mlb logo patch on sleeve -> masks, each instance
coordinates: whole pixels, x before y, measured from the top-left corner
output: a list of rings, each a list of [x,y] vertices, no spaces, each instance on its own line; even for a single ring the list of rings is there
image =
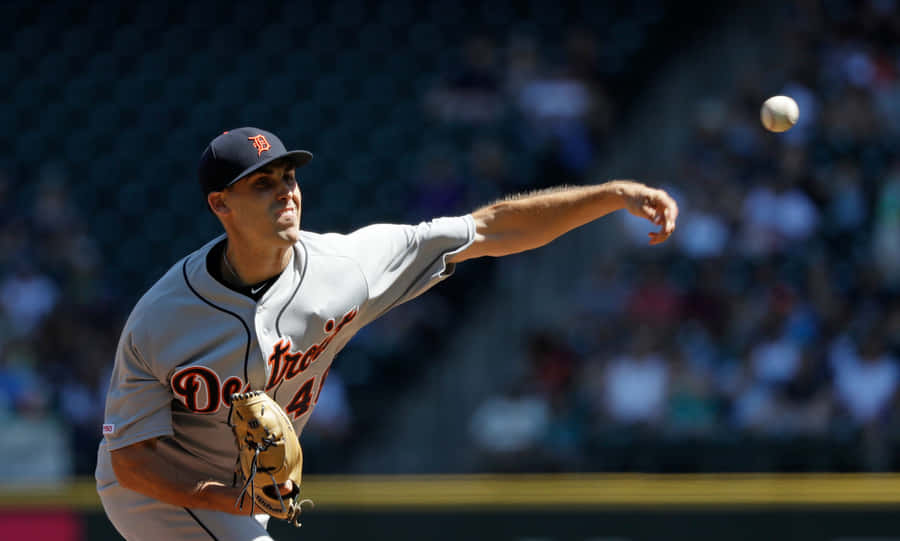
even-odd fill
[[[102,432],[104,435],[109,434],[113,434],[115,429],[115,425],[113,424],[103,424],[102,427]]]

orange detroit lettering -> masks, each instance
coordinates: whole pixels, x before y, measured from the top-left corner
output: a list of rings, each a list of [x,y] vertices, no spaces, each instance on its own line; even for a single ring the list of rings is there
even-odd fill
[[[320,342],[310,345],[307,349],[294,352],[290,351],[292,344],[290,338],[281,339],[273,346],[271,355],[267,358],[267,362],[270,368],[270,376],[265,388],[267,390],[271,389],[283,381],[292,379],[305,370],[318,359],[341,330],[355,318],[358,313],[358,307],[354,307],[342,316],[338,324],[334,319],[329,319],[324,325],[325,336]]]
[[[248,137],[248,140],[250,140],[257,151],[259,157],[263,151],[268,151],[272,148],[270,144],[264,135],[259,134],[254,136]]]

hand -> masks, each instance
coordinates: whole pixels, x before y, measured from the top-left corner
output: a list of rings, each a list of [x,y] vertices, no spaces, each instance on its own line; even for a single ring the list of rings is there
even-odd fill
[[[289,478],[285,483],[278,485],[280,494],[283,496],[287,496],[291,494],[293,490],[293,483]]]
[[[674,231],[678,214],[678,205],[665,191],[648,187],[640,184],[635,183],[629,185],[624,192],[625,205],[628,212],[636,216],[647,219],[660,226],[659,231],[648,233],[651,245],[659,244],[665,241]]]

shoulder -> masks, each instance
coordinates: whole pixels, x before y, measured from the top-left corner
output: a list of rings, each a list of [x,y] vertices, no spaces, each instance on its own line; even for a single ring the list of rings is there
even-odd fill
[[[419,240],[435,237],[458,237],[465,238],[471,236],[474,231],[474,222],[471,214],[457,217],[442,217],[414,224],[378,223],[363,227],[347,234],[330,233],[320,234],[306,231],[302,232],[301,241],[311,250],[315,248],[327,253],[337,253],[342,250],[367,249],[374,243],[399,243],[412,244]]]
[[[326,256],[353,257],[364,251],[374,243],[382,242],[399,238],[414,238],[414,227],[409,225],[389,224],[373,224],[345,234],[339,233],[317,233],[305,231],[301,232],[301,242],[311,256]]]

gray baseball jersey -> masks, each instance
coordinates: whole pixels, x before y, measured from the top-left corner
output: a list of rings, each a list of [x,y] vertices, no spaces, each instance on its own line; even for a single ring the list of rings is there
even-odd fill
[[[96,480],[107,513],[121,531],[129,516],[157,509],[161,506],[116,503],[134,500],[134,492],[127,498],[111,498],[103,491],[118,487],[110,462],[109,452],[149,438],[163,437],[156,448],[176,467],[231,484],[237,452],[228,420],[230,394],[251,389],[263,389],[283,406],[300,435],[316,403],[334,357],[361,327],[398,305],[421,294],[453,272],[447,258],[470,245],[476,233],[471,215],[456,218],[441,218],[414,226],[381,224],[366,227],[347,235],[301,232],[301,240],[294,245],[292,261],[258,302],[219,283],[207,270],[207,253],[225,238],[221,236],[175,264],[136,304],[120,337],[107,399],[102,441],[99,448]],[[166,538],[180,538],[176,532],[165,529]]]

